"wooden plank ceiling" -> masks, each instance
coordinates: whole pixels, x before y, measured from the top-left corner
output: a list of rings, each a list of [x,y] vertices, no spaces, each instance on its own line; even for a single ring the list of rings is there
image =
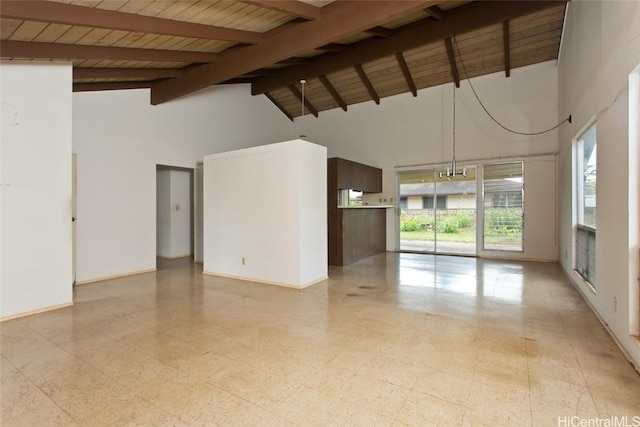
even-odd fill
[[[65,0],[47,1],[3,0],[0,4],[0,56],[3,61],[72,61],[74,91],[151,88],[151,103],[161,104],[215,84],[250,83],[253,95],[265,95],[290,119],[303,114],[301,82],[304,78],[305,113],[317,115],[323,111],[368,101],[379,103],[386,97],[405,92],[418,96],[416,90],[467,78],[502,71],[509,77],[511,69],[558,58],[566,1],[457,1],[413,0],[404,1],[312,0],[296,1],[274,0],[237,1],[223,0]]]

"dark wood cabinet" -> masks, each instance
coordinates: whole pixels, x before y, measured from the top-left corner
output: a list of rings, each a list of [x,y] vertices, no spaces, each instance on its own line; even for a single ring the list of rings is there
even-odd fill
[[[362,191],[366,193],[382,193],[382,170],[374,167],[339,158],[329,158],[327,172],[328,182],[328,237],[329,265],[347,265],[372,255],[386,251],[386,209],[382,207],[338,207],[338,191],[342,189],[350,189]]]
[[[382,170],[378,168],[340,158],[332,158],[327,160],[330,169],[332,162],[336,175],[336,181],[337,189],[349,189],[361,191],[368,193],[382,193]]]

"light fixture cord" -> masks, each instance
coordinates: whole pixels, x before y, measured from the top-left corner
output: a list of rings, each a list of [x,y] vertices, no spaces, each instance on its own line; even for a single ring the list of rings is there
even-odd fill
[[[453,35],[453,41],[454,47],[457,52],[465,77],[469,84],[475,97],[487,115],[499,126],[503,129],[511,133],[519,135],[528,136],[536,136],[548,133],[560,127],[563,123],[567,122],[571,123],[571,116],[565,119],[556,125],[548,129],[542,131],[529,133],[516,131],[506,127],[495,118],[487,109],[480,99],[474,87],[473,86],[469,77],[457,43],[456,37]]]
[[[304,116],[304,102],[305,94],[304,96],[305,89],[305,85],[306,81],[305,80],[301,80],[301,117]]]

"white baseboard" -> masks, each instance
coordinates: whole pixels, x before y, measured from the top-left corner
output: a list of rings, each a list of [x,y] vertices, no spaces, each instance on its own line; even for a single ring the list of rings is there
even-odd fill
[[[192,254],[184,254],[186,255],[168,256],[156,255],[156,257],[161,259],[172,260],[190,257],[192,257]]]
[[[640,373],[640,364],[631,357],[631,355],[625,347],[619,340],[614,332],[610,329],[608,325],[601,316],[595,308],[590,301],[585,295],[583,291],[578,284],[574,281],[569,273],[561,263],[560,267],[574,287],[580,294],[583,299],[587,304],[598,320],[613,340],[617,346],[621,351],[625,357],[632,365],[635,368],[636,372]],[[639,340],[637,338],[632,336],[632,337],[638,344]]]
[[[151,269],[141,270],[132,272],[115,275],[96,278],[83,281],[77,281],[75,286],[88,284],[101,281],[119,278],[135,275],[148,273],[157,271],[156,267]]]
[[[269,281],[261,280],[256,279],[224,274],[211,272],[203,271],[203,274],[208,275],[228,278],[245,281],[264,284],[272,285],[289,288],[296,289],[303,289],[328,279],[328,276],[300,285]]]
[[[13,315],[7,316],[0,318],[0,323],[5,321],[24,317],[53,310],[73,306],[73,302],[69,302],[71,303],[66,303],[47,307]]]

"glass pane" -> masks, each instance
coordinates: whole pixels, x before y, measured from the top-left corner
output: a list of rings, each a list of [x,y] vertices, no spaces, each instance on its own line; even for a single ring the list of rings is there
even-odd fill
[[[437,196],[435,200],[436,224],[436,252],[441,253],[475,255],[476,251],[476,171],[476,167],[466,167],[466,177],[459,173],[454,177],[447,177],[445,172],[442,178],[437,178]]]
[[[522,251],[523,217],[523,162],[514,162],[513,163],[486,165],[484,169],[483,193],[484,231],[484,248],[489,250]]]
[[[441,253],[475,255],[476,251],[476,167],[467,167],[467,176],[458,175],[450,178],[439,178],[439,171],[428,171],[405,173],[400,174],[400,250]]]
[[[576,146],[576,169],[575,186],[577,205],[577,232],[575,245],[576,253],[576,263],[575,268],[591,285],[595,287],[595,262],[596,250],[595,246],[596,232],[596,197],[597,163],[596,125],[594,124],[577,139]]]
[[[433,206],[435,194],[435,171],[421,171],[423,172],[400,173],[400,250],[426,252],[435,252],[435,219]]]
[[[578,152],[577,171],[578,175],[577,179],[578,185],[578,223],[596,229],[596,180],[597,176],[596,149],[596,128],[594,124],[579,138],[577,148]]]

